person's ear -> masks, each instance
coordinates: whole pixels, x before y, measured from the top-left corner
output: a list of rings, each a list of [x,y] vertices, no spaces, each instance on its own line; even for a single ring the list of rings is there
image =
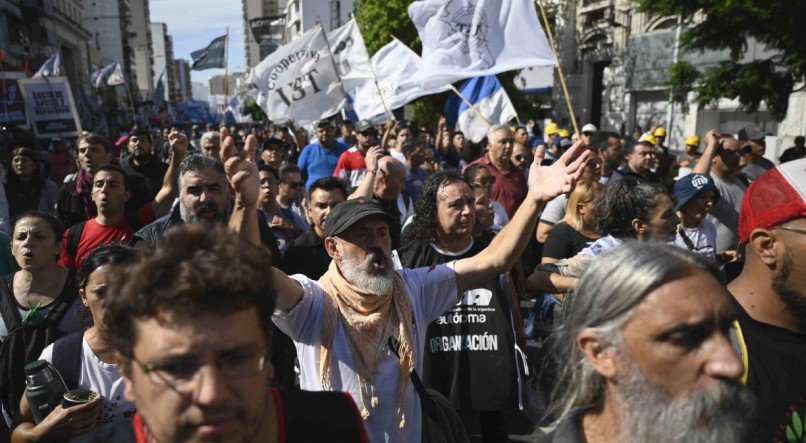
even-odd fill
[[[576,344],[582,352],[585,359],[594,369],[598,373],[608,380],[612,380],[617,376],[618,370],[617,356],[613,348],[606,343],[595,333],[586,329],[579,333],[577,337]]]
[[[126,196],[124,202],[127,202],[131,197],[131,193],[130,191],[126,191]]]
[[[633,228],[638,235],[643,235],[646,231],[648,227],[646,223],[645,222],[637,218],[632,220],[631,224]]]
[[[80,288],[78,292],[79,292],[79,295],[82,302],[85,307],[88,307],[88,302],[86,296],[85,290],[82,288]]]
[[[337,247],[337,239],[334,237],[326,237],[324,244],[326,251],[330,257],[334,260],[340,260],[340,254]]]
[[[748,247],[752,248],[758,258],[768,267],[774,267],[780,255],[780,251],[778,251],[779,243],[777,236],[773,231],[765,229],[756,229],[751,231],[748,242]]]

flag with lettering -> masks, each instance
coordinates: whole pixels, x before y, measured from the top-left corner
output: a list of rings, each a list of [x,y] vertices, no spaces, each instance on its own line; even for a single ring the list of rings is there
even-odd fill
[[[344,25],[328,33],[327,38],[345,90],[350,91],[362,85],[373,78],[369,56],[362,36],[355,19],[351,19]]]
[[[226,63],[226,56],[227,36],[226,34],[212,40],[210,44],[205,48],[191,52],[191,57],[193,61],[191,69],[194,70],[201,70],[217,68],[224,68]]]
[[[345,103],[345,94],[336,71],[321,24],[314,27],[290,43],[283,46],[262,61],[250,71],[247,82],[257,87],[260,91],[256,100],[271,120],[281,124],[291,120],[299,126],[307,125],[337,113]]]
[[[537,66],[556,66],[556,60],[540,23],[532,0],[420,0],[412,3],[407,10],[418,32],[423,45],[422,56],[426,69],[420,74],[420,81],[424,86],[449,83],[467,78],[485,76],[513,70]]]
[[[385,113],[384,104],[388,107],[389,111],[399,108],[422,96],[439,93],[450,89],[450,84],[446,84],[428,88],[421,87],[417,80],[417,73],[424,69],[423,60],[413,51],[397,39],[394,40],[378,50],[372,58],[371,62],[377,76],[377,85],[373,82],[367,82],[356,90],[354,98],[354,109],[360,119],[366,119],[370,120],[377,115]],[[383,93],[383,101],[379,95]]]

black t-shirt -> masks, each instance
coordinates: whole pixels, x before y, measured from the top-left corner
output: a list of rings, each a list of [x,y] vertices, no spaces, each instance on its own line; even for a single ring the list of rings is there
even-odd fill
[[[732,296],[731,298],[736,310],[741,336],[744,342],[748,358],[747,369],[747,385],[756,397],[756,408],[755,419],[748,429],[750,436],[746,441],[751,442],[773,442],[802,441],[801,432],[796,432],[806,421],[806,335],[754,320]],[[798,436],[797,440],[788,439],[790,433]]]
[[[543,248],[543,257],[548,257],[558,259],[558,260],[572,257],[581,251],[591,243],[595,242],[597,238],[590,238],[583,235],[565,222],[560,222],[555,225],[548,235]]]
[[[136,177],[142,181],[148,191],[147,197],[153,200],[162,187],[165,173],[167,171],[168,165],[160,161],[157,157],[152,155],[148,162],[139,166],[135,165],[131,156],[125,158],[120,164],[130,177]]]
[[[332,258],[328,255],[322,242],[316,234],[313,227],[297,238],[287,250],[283,258],[283,271],[289,275],[298,274],[302,274],[313,280],[317,280],[327,271]]]
[[[518,406],[518,365],[516,361],[514,332],[512,322],[510,299],[499,278],[493,278],[473,289],[466,291],[456,305],[428,326],[424,352],[422,378],[425,385],[444,394],[456,408],[489,411],[503,411],[513,409]],[[476,239],[468,250],[458,255],[447,255],[438,251],[426,240],[408,242],[397,250],[402,266],[406,268],[428,267],[476,255],[488,245],[482,240]]]

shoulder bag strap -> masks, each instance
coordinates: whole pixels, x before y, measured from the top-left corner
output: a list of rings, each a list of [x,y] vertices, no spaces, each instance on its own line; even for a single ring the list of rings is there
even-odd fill
[[[75,276],[73,272],[69,272],[64,286],[60,295],[56,298],[47,318],[51,322],[56,326],[62,320],[68,310],[72,305],[77,296],[77,291],[75,287]]]
[[[13,294],[13,287],[11,283],[14,274],[0,277],[0,314],[5,324],[7,332],[9,332],[23,322],[17,306],[16,300]]]
[[[690,238],[689,239],[685,233],[684,229],[681,225],[678,231],[679,234],[690,251],[695,251],[696,249],[695,245],[693,243]]]
[[[425,410],[426,414],[435,408],[435,407],[415,368],[413,369],[410,376],[413,385],[420,399],[422,408]],[[388,346],[394,354],[399,360],[399,352],[398,354],[399,342],[390,336],[388,339]]]
[[[69,389],[77,389],[80,376],[82,356],[83,335],[83,331],[79,331],[70,334],[54,342],[52,357],[52,363],[61,375],[63,380]]]

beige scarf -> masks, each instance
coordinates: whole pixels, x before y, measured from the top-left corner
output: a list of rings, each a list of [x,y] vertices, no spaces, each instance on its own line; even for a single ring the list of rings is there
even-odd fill
[[[373,408],[378,406],[379,402],[375,387],[375,381],[381,357],[388,348],[387,342],[390,335],[400,342],[400,377],[397,398],[396,409],[401,418],[400,427],[405,427],[405,416],[402,412],[403,396],[406,384],[414,367],[413,351],[412,314],[410,303],[400,276],[395,272],[392,293],[379,296],[368,294],[345,279],[339,270],[334,259],[330,264],[328,271],[320,278],[319,283],[324,291],[322,342],[320,354],[320,364],[322,385],[325,390],[329,388],[329,374],[330,360],[335,332],[340,319],[346,330],[352,347],[361,394],[360,403],[362,417],[366,419],[371,415],[367,403]]]

